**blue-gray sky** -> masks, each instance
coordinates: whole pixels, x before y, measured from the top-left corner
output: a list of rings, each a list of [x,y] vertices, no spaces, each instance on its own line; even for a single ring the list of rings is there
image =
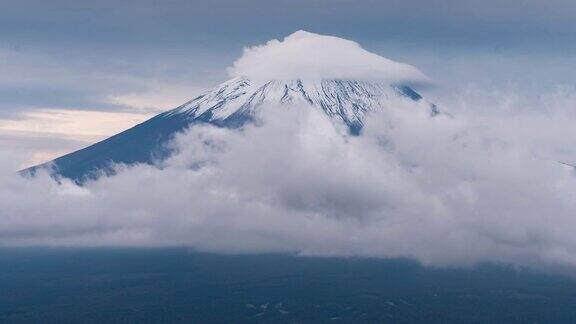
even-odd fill
[[[99,111],[118,114],[120,130],[139,118],[126,118],[127,114],[135,114],[145,118],[154,112],[172,107],[226,78],[225,70],[241,53],[243,47],[282,37],[301,29],[355,40],[367,49],[384,56],[415,65],[437,82],[435,89],[420,89],[434,99],[438,92],[461,87],[472,83],[487,87],[523,89],[527,95],[544,88],[575,85],[572,71],[576,68],[576,2],[567,0],[538,1],[534,0],[470,1],[446,0],[354,0],[251,0],[243,1],[221,0],[193,1],[170,0],[84,1],[0,0],[0,128],[3,147],[22,152],[24,160],[37,153],[41,145],[20,145],[29,136],[53,138],[63,126],[57,119],[46,120],[45,115],[53,111],[66,116],[68,130],[70,121],[78,117],[78,127],[98,127],[98,115],[79,115],[77,111]],[[83,142],[68,134],[73,139],[58,152],[69,150],[103,136],[104,131],[97,129]],[[51,155],[45,151],[36,160]],[[113,133],[114,127],[105,129]]]

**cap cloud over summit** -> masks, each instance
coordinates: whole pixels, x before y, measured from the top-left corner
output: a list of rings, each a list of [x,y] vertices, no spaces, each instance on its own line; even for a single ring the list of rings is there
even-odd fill
[[[365,50],[355,42],[337,37],[317,34],[300,30],[286,37],[282,40],[272,40],[263,45],[245,48],[242,56],[227,70],[232,77],[246,77],[252,79],[272,80],[277,79],[289,80],[294,79],[338,79],[361,80],[375,80],[398,84],[405,83],[428,82],[429,80],[423,73],[413,66],[391,60]]]

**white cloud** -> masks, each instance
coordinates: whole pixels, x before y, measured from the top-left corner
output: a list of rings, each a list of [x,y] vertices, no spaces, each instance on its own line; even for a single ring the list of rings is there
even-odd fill
[[[0,176],[0,245],[73,245],[189,246],[202,251],[227,252],[292,252],[311,255],[353,255],[377,257],[409,257],[434,265],[460,265],[486,261],[506,262],[525,265],[576,265],[576,241],[572,230],[576,224],[576,180],[573,170],[554,161],[554,155],[572,156],[566,149],[576,146],[572,97],[557,93],[531,105],[547,109],[537,110],[493,95],[490,108],[475,104],[478,97],[487,98],[486,94],[464,97],[467,101],[447,107],[456,117],[443,116],[431,119],[419,103],[395,102],[370,118],[362,137],[350,137],[340,134],[322,114],[308,108],[285,110],[267,109],[263,125],[237,131],[206,127],[194,127],[173,144],[180,150],[159,169],[146,166],[121,168],[120,174],[78,187],[66,181],[59,185],[44,175],[35,179],[22,179],[8,172]]]
[[[364,79],[379,80],[394,83],[419,82],[427,82],[428,78],[415,67],[388,59],[367,51],[362,48],[355,42],[332,36],[320,35],[304,31],[298,31],[281,40],[271,40],[264,45],[245,48],[243,56],[237,60],[229,70],[229,74],[234,77],[241,76],[253,79],[316,79]]]

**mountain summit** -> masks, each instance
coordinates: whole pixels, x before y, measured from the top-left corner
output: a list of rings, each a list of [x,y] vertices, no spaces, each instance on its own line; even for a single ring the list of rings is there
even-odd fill
[[[134,164],[139,163],[153,163],[167,157],[170,153],[167,144],[177,133],[201,123],[230,128],[236,128],[257,120],[260,112],[268,106],[288,107],[292,105],[301,105],[320,110],[336,124],[346,127],[352,135],[359,135],[369,113],[380,109],[386,101],[397,99],[419,101],[424,99],[406,83],[409,78],[424,76],[415,68],[389,60],[363,50],[356,43],[334,37],[302,32],[297,32],[280,41],[272,41],[262,46],[246,49],[244,54],[229,71],[232,76],[240,72],[244,72],[257,61],[267,60],[267,64],[279,60],[281,65],[276,71],[258,72],[251,76],[236,76],[198,97],[172,110],[160,114],[134,127],[81,150],[65,155],[50,162],[24,171],[33,174],[40,168],[50,168],[54,175],[70,178],[79,183],[113,171],[111,167],[114,163]],[[365,62],[354,63],[354,60],[366,59],[374,65],[374,71],[369,71]],[[313,56],[300,59],[289,57],[298,48],[297,55]],[[431,115],[438,114],[435,104],[429,104]],[[343,54],[342,65],[338,66],[334,61]],[[333,51],[341,50],[341,54],[333,53],[331,57],[326,49]],[[375,71],[384,75],[379,80]],[[310,70],[310,64],[315,64],[315,69]],[[387,66],[391,74],[385,74]],[[356,78],[343,78],[352,75]],[[274,77],[274,72],[281,77]],[[326,61],[318,60],[318,56]]]

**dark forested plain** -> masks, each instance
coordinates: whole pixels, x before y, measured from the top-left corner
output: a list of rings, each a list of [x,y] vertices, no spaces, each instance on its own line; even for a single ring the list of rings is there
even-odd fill
[[[312,322],[437,323],[576,323],[576,279],[566,276],[490,264],[464,269],[434,268],[424,267],[413,261],[401,259],[389,260],[372,259],[300,257],[289,255],[221,255],[198,253],[185,249],[44,249],[0,249],[0,323],[131,323],[172,323],[185,322],[208,323],[308,323]]]

